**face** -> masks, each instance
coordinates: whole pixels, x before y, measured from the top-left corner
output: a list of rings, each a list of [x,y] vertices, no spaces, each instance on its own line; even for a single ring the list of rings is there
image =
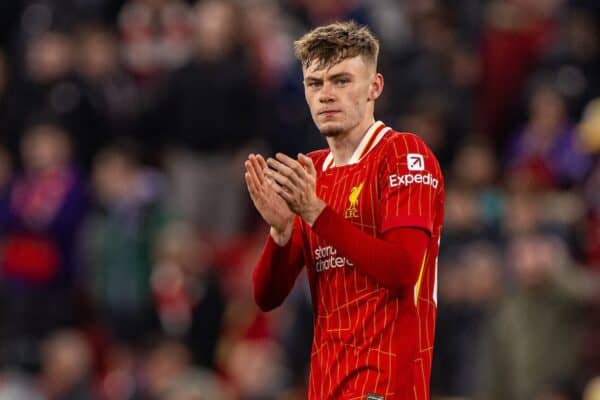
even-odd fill
[[[102,32],[94,32],[85,35],[81,41],[80,47],[81,59],[80,72],[87,77],[91,79],[100,79],[117,69],[118,65],[118,44],[115,38],[108,33]]]
[[[350,131],[368,120],[373,120],[374,102],[379,96],[383,88],[383,76],[375,72],[375,67],[365,62],[361,56],[355,57],[346,59],[332,66],[320,69],[317,61],[303,69],[305,94],[313,120],[321,133],[327,137],[333,137]]]
[[[72,67],[74,55],[73,43],[71,38],[62,34],[49,32],[33,40],[28,46],[26,53],[26,67],[30,78],[37,82],[46,82],[63,77],[68,74]]]
[[[115,153],[107,153],[96,160],[93,173],[93,181],[97,197],[101,202],[109,205],[127,198],[131,193],[132,168],[124,157]]]
[[[24,168],[29,171],[39,171],[50,170],[68,163],[70,155],[70,144],[67,134],[59,128],[52,125],[40,125],[31,128],[25,135],[21,145]]]
[[[207,2],[198,2],[193,17],[193,21],[195,32],[196,43],[198,48],[205,57],[217,57],[227,52],[235,42],[235,9],[228,3],[220,1],[211,1]]]

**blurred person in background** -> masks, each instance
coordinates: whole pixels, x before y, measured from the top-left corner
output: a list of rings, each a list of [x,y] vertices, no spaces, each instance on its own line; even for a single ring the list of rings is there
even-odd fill
[[[275,0],[253,0],[245,3],[242,10],[243,14],[242,19],[245,34],[243,40],[244,44],[250,46],[251,50],[249,54],[253,74],[259,85],[258,89],[262,91],[271,89],[282,85],[285,79],[290,79],[289,75],[294,71],[296,66],[293,52],[289,46],[293,40],[292,31],[298,28],[296,22],[284,13],[282,5]]]
[[[447,230],[443,241],[440,250],[451,249],[456,245],[463,243],[468,243],[477,239],[486,237],[486,231],[482,216],[480,204],[477,198],[477,194],[472,191],[462,190],[449,184],[446,195],[445,227]]]
[[[292,48],[293,38],[300,25],[292,16],[285,13],[283,4],[274,0],[255,0],[244,3],[243,9],[244,45],[248,47],[252,74],[259,97],[258,114],[260,131],[270,148],[290,154],[308,150],[323,145],[323,140],[312,124],[308,110],[306,110],[303,89],[301,82],[301,70],[296,63]]]
[[[163,400],[231,400],[235,399],[232,391],[228,384],[224,383],[222,379],[212,372],[202,370],[192,371],[187,375],[177,379],[173,385],[165,394]]]
[[[565,2],[561,0],[523,0],[519,1],[503,0],[494,0],[486,2],[483,18],[484,24],[481,36],[480,52],[481,64],[481,83],[478,89],[478,129],[490,137],[497,148],[502,148],[506,141],[506,133],[514,121],[508,115],[513,112],[523,88],[528,78],[543,55],[550,47],[557,28],[557,23]]]
[[[169,71],[181,67],[191,55],[193,47],[193,30],[190,18],[190,2],[178,0],[127,0],[120,10],[117,22],[120,34],[125,67],[145,93],[151,93],[155,91],[161,80]]]
[[[473,129],[473,93],[479,79],[479,69],[478,60],[464,44],[459,42],[458,29],[456,22],[457,15],[453,12],[460,2],[453,2],[451,6],[448,2],[429,1],[425,2],[412,1],[402,4],[410,35],[410,39],[386,56],[382,57],[382,70],[387,79],[386,85],[392,90],[384,92],[382,102],[377,106],[383,114],[407,131],[416,131],[437,155],[443,168],[448,167],[454,152],[460,142],[454,139]]]
[[[599,19],[588,9],[594,6],[588,2],[565,11],[562,23],[552,46],[545,55],[530,80],[551,79],[566,98],[566,106],[570,119],[579,118],[581,111],[587,102],[595,96],[600,95],[600,76],[596,73],[600,68],[600,48],[597,38],[600,33]]]
[[[195,365],[210,368],[215,368],[215,358],[219,337],[222,332],[222,322],[226,304],[218,269],[211,264],[211,249],[202,239],[198,230],[194,225],[181,222],[175,222],[164,228],[157,239],[154,248],[153,266],[151,277],[151,287],[154,304],[164,334],[182,341],[191,352],[192,360]]]
[[[545,232],[559,237],[572,247],[573,255],[580,252],[577,237],[583,231],[585,216],[585,205],[580,196],[568,191],[542,190],[532,190],[526,187],[508,190],[504,194],[504,199],[499,233],[497,239],[501,245],[520,235],[535,233],[541,229]],[[505,179],[513,179],[511,176]]]
[[[474,395],[480,382],[479,353],[489,315],[493,313],[503,293],[503,266],[499,250],[494,242],[475,241],[454,246],[455,255],[447,255],[443,260],[453,259],[452,263],[445,261],[440,265],[439,288],[440,303],[438,310],[435,362],[432,372],[432,393],[469,398]]]
[[[3,356],[14,362],[37,363],[37,345],[42,337],[59,326],[75,323],[77,318],[75,299],[76,291],[80,287],[81,267],[77,254],[78,236],[88,203],[87,189],[84,181],[72,162],[69,135],[61,127],[50,122],[41,122],[33,125],[25,131],[21,145],[23,169],[14,179],[4,200],[0,205],[0,236],[3,242],[0,254],[0,271],[4,312],[1,317]]]
[[[509,242],[507,262],[515,282],[514,289],[502,299],[497,311],[491,317],[480,348],[481,366],[480,398],[488,400],[513,399],[518,400],[532,399],[548,385],[561,385],[564,381],[572,383],[579,368],[580,354],[582,350],[583,305],[587,302],[597,301],[600,290],[600,281],[597,276],[591,276],[574,265],[563,240],[534,232],[513,237]]]
[[[230,344],[230,348],[224,366],[224,371],[241,400],[273,399],[283,397],[290,383],[290,376],[285,367],[281,345],[272,340],[252,338],[238,338]]]
[[[27,41],[24,57],[24,77],[15,83],[16,100],[12,102],[9,111],[17,116],[21,128],[26,125],[27,121],[39,114],[48,114],[54,116],[67,130],[73,144],[73,158],[86,166],[90,165],[94,153],[102,140],[102,136],[106,133],[105,126],[101,116],[97,114],[91,104],[90,99],[85,96],[81,80],[75,73],[77,54],[74,38],[67,33],[59,31],[47,31],[34,36]]]
[[[449,186],[454,186],[464,193],[470,193],[475,196],[477,204],[479,221],[482,232],[487,238],[495,239],[500,229],[500,219],[502,218],[505,195],[502,189],[500,178],[500,165],[489,143],[481,142],[473,138],[472,140],[466,139],[454,157],[451,167],[451,176]]]
[[[227,301],[218,345],[217,360],[217,369],[223,372],[239,396],[244,399],[276,398],[287,395],[295,391],[294,385],[298,380],[302,381],[299,392],[304,393],[306,363],[297,370],[292,370],[290,354],[284,343],[286,334],[302,333],[309,329],[309,340],[303,342],[309,347],[313,329],[304,326],[297,332],[290,332],[295,307],[289,303],[283,308],[269,314],[261,313],[252,298],[252,282],[248,278],[252,273],[256,260],[260,255],[264,242],[264,231],[261,230],[249,238],[250,242],[243,248],[242,253],[235,258],[234,265],[219,269],[222,275]],[[299,349],[300,341],[289,344],[298,352],[304,354],[310,351],[309,348]],[[298,316],[301,321],[306,321],[306,315]]]
[[[149,116],[148,134],[152,133],[159,143],[166,144],[170,149],[166,158],[166,166],[172,185],[171,198],[174,208],[182,213],[184,217],[196,223],[207,234],[225,239],[243,231],[249,205],[243,195],[244,186],[240,174],[238,162],[257,134],[256,94],[249,71],[246,57],[239,45],[238,30],[238,10],[234,2],[227,0],[208,0],[196,3],[191,16],[194,29],[194,53],[189,62],[174,72],[168,79],[166,90]]]
[[[466,139],[464,143],[460,145],[450,167],[446,195],[445,232],[441,245],[440,251],[443,256],[455,254],[465,245],[482,240],[497,240],[501,230],[501,224],[504,213],[505,194],[500,184],[499,178],[500,166],[490,146],[473,136],[470,140]]]
[[[569,121],[564,99],[558,91],[549,86],[540,86],[532,92],[528,105],[528,118],[523,127],[518,129],[505,150],[506,164],[507,169],[514,170],[519,179],[523,180],[522,185],[527,186],[553,188],[567,188],[583,182],[592,165],[592,158],[585,151],[578,139],[575,124]]]
[[[294,288],[287,300],[281,307],[280,312],[277,337],[282,345],[285,355],[285,364],[290,374],[290,385],[301,398],[307,398],[306,389],[308,380],[310,365],[311,346],[313,331],[313,324],[312,303],[309,284],[307,280],[301,281]]]
[[[523,234],[529,234],[534,232],[542,225],[543,217],[543,209],[539,207],[542,197],[540,193],[526,191],[524,192],[512,192],[507,194],[506,203],[505,202],[502,224],[502,237],[508,240]]]
[[[82,25],[77,31],[76,43],[77,47],[76,71],[82,82],[83,95],[88,98],[92,107],[103,123],[104,134],[96,145],[105,145],[123,136],[132,135],[135,131],[142,104],[140,92],[131,77],[124,71],[120,55],[120,44],[115,33],[106,25]]]
[[[43,341],[41,348],[41,372],[39,378],[39,388],[45,399],[52,400],[80,400],[93,398],[92,353],[84,335],[74,330],[64,330],[55,332]]]
[[[152,270],[153,254],[160,232],[172,219],[165,206],[165,190],[164,179],[159,173],[140,164],[134,147],[123,143],[102,149],[94,161],[93,178],[97,208],[87,221],[84,247],[88,272],[88,283],[102,320],[106,324],[115,340],[133,343],[159,328],[153,304],[150,279]]]
[[[461,187],[484,192],[494,188],[498,183],[500,168],[490,145],[475,138],[466,138],[453,160],[451,168],[451,180]]]
[[[140,350],[141,344],[135,347],[121,343],[113,342],[101,349],[101,354],[95,354],[95,362],[101,366],[96,369],[96,392],[99,397],[104,400],[119,400],[135,398],[140,391],[140,371],[144,353]]]
[[[159,339],[151,343],[143,359],[140,374],[139,392],[138,396],[144,399],[153,400],[157,400],[164,399],[171,390],[178,385],[178,381],[190,375],[194,370],[191,361],[191,355],[188,349],[181,343],[175,340],[167,339]]]

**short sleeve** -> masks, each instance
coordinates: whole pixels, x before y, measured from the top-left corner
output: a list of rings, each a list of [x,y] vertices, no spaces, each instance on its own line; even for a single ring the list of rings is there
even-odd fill
[[[433,230],[437,200],[439,194],[443,189],[443,179],[437,159],[423,141],[414,134],[401,134],[387,143],[386,155],[379,167],[378,176],[378,182],[380,190],[381,212],[381,224],[380,229],[382,233],[390,229],[398,227],[414,227],[423,229],[431,234]]]

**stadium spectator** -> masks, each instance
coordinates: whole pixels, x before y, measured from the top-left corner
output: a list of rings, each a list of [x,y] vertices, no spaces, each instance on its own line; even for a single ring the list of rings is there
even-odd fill
[[[589,154],[585,153],[578,140],[574,124],[569,121],[564,98],[550,86],[541,86],[532,93],[528,106],[528,119],[523,127],[514,134],[506,149],[506,168],[514,174],[519,175],[518,179],[524,179],[523,185],[537,187],[557,188],[568,187],[583,182],[592,165],[593,160]]]
[[[190,351],[193,363],[198,366],[209,368],[215,368],[215,359],[219,337],[222,332],[222,322],[226,304],[217,269],[211,265],[211,251],[207,243],[203,241],[196,227],[181,222],[171,224],[163,229],[154,246],[153,267],[151,277],[151,284],[154,306],[158,315],[164,334],[182,341]]]
[[[58,31],[47,31],[29,39],[24,53],[24,75],[16,81],[8,112],[15,121],[16,137],[18,138],[23,128],[40,114],[53,116],[70,134],[73,145],[73,156],[76,162],[89,166],[94,153],[101,142],[102,136],[106,134],[105,125],[99,115],[95,113],[89,98],[84,95],[82,83],[75,73],[76,53],[75,40],[70,34]]]
[[[150,281],[154,247],[161,231],[172,219],[164,205],[164,183],[161,175],[141,165],[132,149],[125,145],[115,145],[100,151],[94,163],[93,178],[97,208],[90,216],[86,224],[86,236],[85,251],[88,274],[88,283],[101,318],[117,341],[136,342],[146,335],[158,329],[152,298]]]
[[[160,339],[152,344],[144,358],[144,362],[140,372],[141,373],[139,394],[142,398],[155,399],[160,399],[164,397],[179,380],[184,378],[192,372],[191,355],[186,347],[181,343],[177,341],[165,339]]]
[[[118,18],[118,25],[121,37],[125,66],[135,79],[148,91],[152,91],[160,81],[166,71],[179,67],[185,63],[190,54],[192,47],[192,31],[189,19],[189,6],[187,2],[178,0],[128,0],[121,9]]]
[[[0,206],[0,234],[3,238],[3,247],[0,259],[0,273],[2,277],[2,302],[5,310],[2,316],[3,351],[16,351],[13,341],[23,344],[24,349],[9,357],[25,354],[26,359],[17,361],[35,364],[38,341],[51,331],[63,325],[76,323],[78,304],[74,301],[75,291],[80,285],[81,265],[77,255],[78,235],[88,204],[86,185],[77,169],[72,164],[69,136],[62,128],[51,123],[39,123],[32,126],[25,132],[22,143],[22,153],[23,171],[17,175],[8,190],[8,194]]]
[[[506,297],[491,320],[479,354],[482,360],[481,399],[531,399],[547,385],[560,385],[563,380],[571,382],[578,368],[578,356],[581,349],[581,329],[583,322],[583,303],[595,300],[598,295],[598,279],[583,275],[572,262],[564,242],[559,239],[535,233],[515,237],[508,245],[508,264],[516,282],[515,292]]]
[[[440,304],[436,340],[437,349],[432,376],[433,393],[448,396],[454,396],[471,398],[478,389],[481,378],[480,369],[480,351],[489,317],[495,310],[502,295],[503,264],[498,250],[492,242],[476,241],[459,247],[458,254],[447,257],[453,259],[452,263],[445,262],[441,265],[439,285]]]
[[[93,394],[92,369],[92,355],[90,347],[85,338],[80,332],[67,330],[55,332],[42,342],[41,353],[41,364],[40,389],[46,399],[66,400],[91,398]]]
[[[124,136],[130,136],[134,134],[137,128],[137,120],[142,108],[141,92],[129,74],[125,72],[121,61],[118,37],[109,28],[102,25],[84,25],[78,29],[77,43],[76,72],[82,81],[82,95],[89,99],[91,106],[102,121],[104,133],[99,140],[98,146],[107,144]]]
[[[192,14],[194,33],[194,51],[192,59],[169,78],[169,83],[156,108],[151,112],[149,130],[171,149],[166,158],[166,167],[172,180],[171,199],[176,209],[182,212],[183,216],[197,223],[208,234],[224,237],[232,236],[244,228],[248,205],[243,193],[243,182],[240,178],[240,161],[245,148],[257,137],[256,114],[256,93],[252,83],[245,56],[239,45],[236,28],[238,24],[237,9],[232,2],[225,0],[210,0],[197,3]]]

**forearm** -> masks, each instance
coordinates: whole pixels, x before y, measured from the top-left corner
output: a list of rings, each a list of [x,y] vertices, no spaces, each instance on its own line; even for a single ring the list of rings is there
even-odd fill
[[[296,244],[293,237],[283,246],[279,246],[274,240],[272,236],[269,236],[262,253],[253,273],[254,299],[256,303],[262,311],[269,311],[280,305],[285,299],[293,287],[295,281],[303,265],[303,258],[301,249]]]
[[[336,213],[328,205],[318,217],[312,227],[314,232],[334,247],[342,254],[352,262],[354,268],[376,281],[385,287],[394,290],[415,286],[423,263],[429,239],[428,234],[423,230],[416,228],[401,228],[393,229],[386,233],[383,238],[377,238],[368,234]]]

